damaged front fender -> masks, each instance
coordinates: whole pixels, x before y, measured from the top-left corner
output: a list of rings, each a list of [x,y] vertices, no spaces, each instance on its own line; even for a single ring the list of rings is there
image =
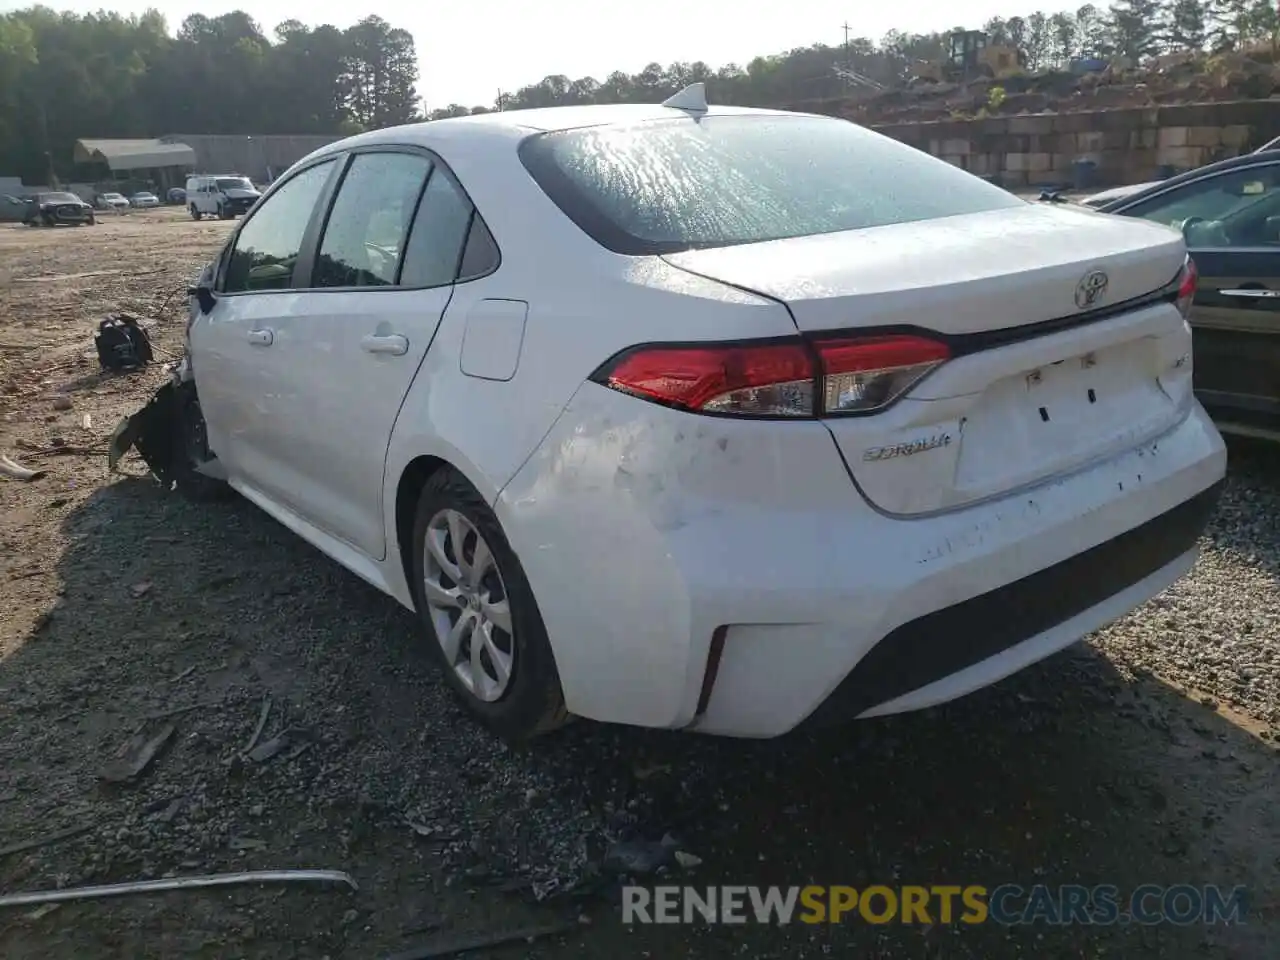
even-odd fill
[[[208,447],[204,418],[200,408],[189,356],[185,357],[170,370],[170,380],[159,388],[149,402],[134,414],[123,419],[114,430],[108,446],[108,468],[114,472],[125,454],[135,448],[153,475],[166,490],[181,488],[195,492],[207,492],[210,484],[226,478],[215,454]]]

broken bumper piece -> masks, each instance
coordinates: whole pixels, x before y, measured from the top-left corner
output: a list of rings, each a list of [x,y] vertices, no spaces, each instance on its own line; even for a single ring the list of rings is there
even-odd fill
[[[207,447],[204,421],[200,409],[189,359],[185,357],[170,369],[171,379],[159,388],[149,402],[134,414],[123,419],[114,430],[108,446],[108,463],[110,471],[115,471],[124,455],[135,448],[156,479],[168,490],[194,475],[222,480],[222,474],[216,459]]]

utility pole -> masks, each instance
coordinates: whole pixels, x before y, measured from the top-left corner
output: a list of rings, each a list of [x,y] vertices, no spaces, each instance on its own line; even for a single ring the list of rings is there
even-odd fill
[[[500,87],[497,91],[497,98],[496,102],[497,110],[501,113],[504,109],[503,93]]]
[[[846,19],[842,27],[844,34],[844,50],[845,54],[844,65],[845,70],[851,70],[852,66],[850,53],[849,38],[851,28]],[[847,77],[844,81],[844,87],[848,90],[849,84]]]

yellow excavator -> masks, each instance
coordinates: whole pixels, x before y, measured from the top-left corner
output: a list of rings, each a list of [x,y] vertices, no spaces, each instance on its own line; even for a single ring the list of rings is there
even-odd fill
[[[938,62],[921,62],[915,72],[915,78],[926,81],[960,83],[983,77],[998,77],[1005,76],[1025,66],[1025,54],[1011,45],[991,43],[988,34],[979,30],[956,29],[946,35],[944,58]]]

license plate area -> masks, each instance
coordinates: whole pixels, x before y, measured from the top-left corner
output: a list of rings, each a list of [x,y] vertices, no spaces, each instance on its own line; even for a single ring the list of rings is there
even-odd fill
[[[1176,415],[1176,405],[1159,385],[1157,352],[1153,340],[1144,338],[1046,364],[993,383],[972,408],[961,429],[962,442],[956,473],[957,492],[963,494],[1017,486],[1134,445],[1166,428]]]
[[[1090,414],[1087,408],[1095,406],[1100,402],[1100,392],[1105,376],[1091,375],[1098,367],[1097,353],[1090,352],[1081,356],[1057,362],[1031,371],[1025,378],[1029,403],[1036,408],[1036,413],[1042,424],[1074,422]]]

